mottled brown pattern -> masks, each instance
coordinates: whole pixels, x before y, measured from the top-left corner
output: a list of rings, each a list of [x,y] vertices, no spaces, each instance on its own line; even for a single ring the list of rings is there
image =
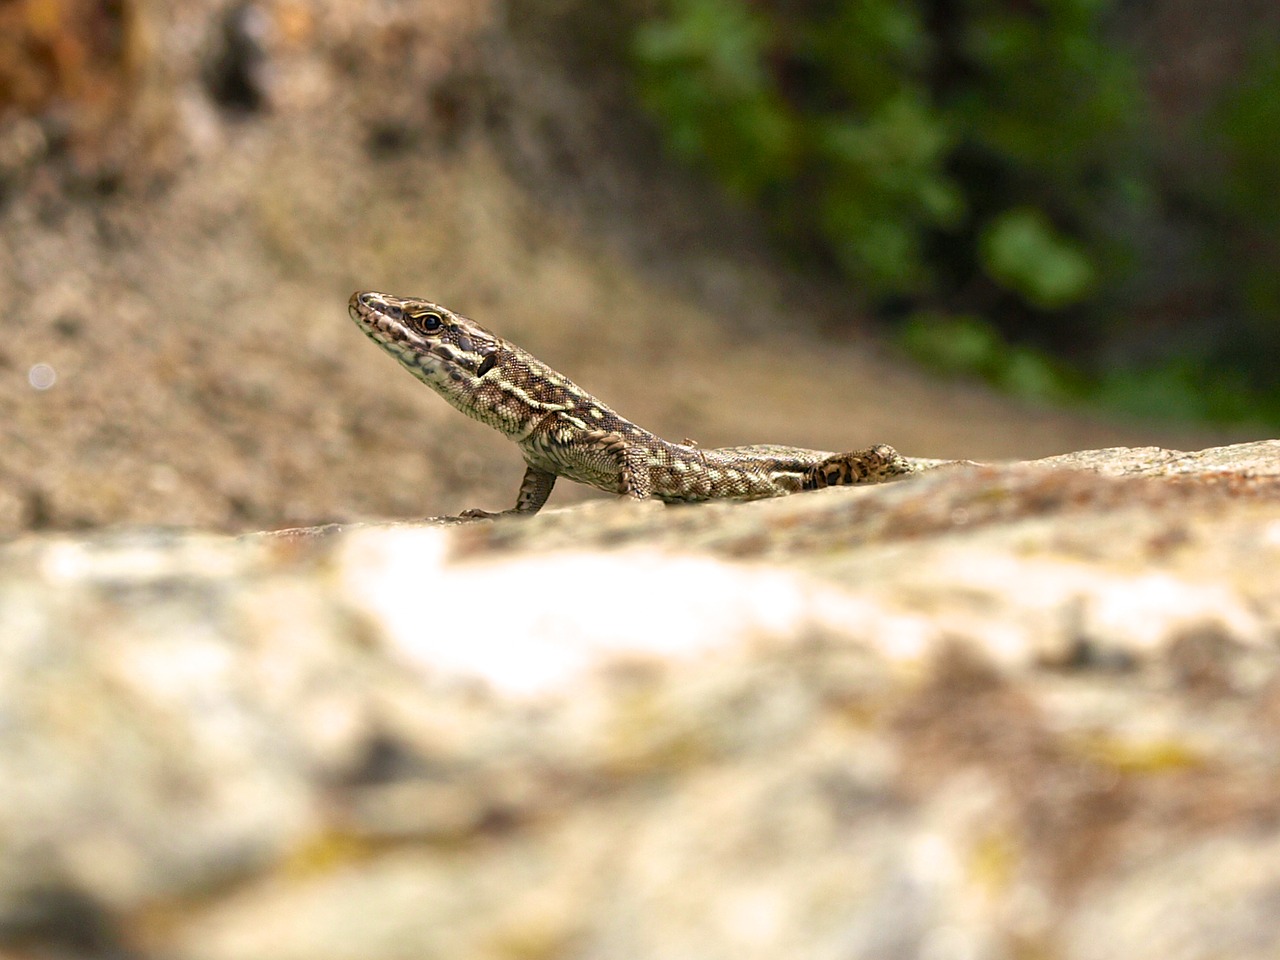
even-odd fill
[[[519,446],[528,467],[512,513],[533,514],[542,507],[559,475],[610,493],[673,503],[716,499],[755,500],[836,485],[884,482],[912,472],[912,465],[887,444],[839,454],[771,444],[705,449],[689,444],[673,444],[634,424],[536,358],[470,320],[430,301],[359,291],[350,297],[349,312],[364,333],[463,413],[500,431]],[[491,516],[481,511],[466,511],[467,516]]]

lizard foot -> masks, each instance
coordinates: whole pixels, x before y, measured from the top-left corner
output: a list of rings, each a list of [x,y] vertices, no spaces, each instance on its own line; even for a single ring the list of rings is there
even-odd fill
[[[821,489],[829,486],[880,483],[892,480],[915,471],[910,462],[892,447],[884,444],[879,444],[866,449],[833,455],[810,469],[803,485],[804,489]]]
[[[492,520],[504,515],[504,512],[491,512],[480,509],[468,509],[463,511],[457,516],[463,520]]]

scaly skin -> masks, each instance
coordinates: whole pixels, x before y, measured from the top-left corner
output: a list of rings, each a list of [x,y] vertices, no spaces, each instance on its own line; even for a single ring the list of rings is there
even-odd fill
[[[430,301],[357,291],[349,301],[349,313],[364,333],[461,412],[498,430],[518,445],[528,466],[514,507],[506,513],[533,514],[544,505],[559,475],[609,493],[668,502],[687,502],[714,499],[750,500],[774,497],[834,485],[877,483],[898,478],[914,471],[912,463],[884,444],[843,454],[787,446],[761,445],[706,449],[687,443],[675,444],[639,427],[536,358],[470,320]],[[466,511],[465,517],[495,516],[481,511]]]

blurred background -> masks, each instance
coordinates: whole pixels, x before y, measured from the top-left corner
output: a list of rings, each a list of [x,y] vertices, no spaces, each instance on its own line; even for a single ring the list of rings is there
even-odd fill
[[[914,456],[1023,457],[1119,443],[1191,447],[1278,433],[1280,394],[1272,363],[1280,344],[1280,10],[1272,0],[668,0],[260,0],[3,0],[0,12],[0,534],[133,522],[234,530],[511,505],[523,466],[508,442],[457,414],[364,340],[346,317],[345,300],[358,287],[434,298],[520,343],[644,426],[708,445],[779,441],[839,451],[885,441]],[[564,483],[552,505],[595,495]]]

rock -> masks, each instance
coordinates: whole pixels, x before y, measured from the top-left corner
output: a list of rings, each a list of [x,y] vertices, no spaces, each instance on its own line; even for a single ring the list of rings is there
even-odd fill
[[[1184,453],[1154,449],[1093,451],[1045,462],[936,470],[887,487],[831,489],[775,501],[665,509],[608,501],[497,523],[372,525],[226,537],[155,530],[19,538],[0,549],[0,948],[21,955],[235,960],[423,957],[536,958],[966,957],[1275,957],[1280,709],[1280,442]]]

